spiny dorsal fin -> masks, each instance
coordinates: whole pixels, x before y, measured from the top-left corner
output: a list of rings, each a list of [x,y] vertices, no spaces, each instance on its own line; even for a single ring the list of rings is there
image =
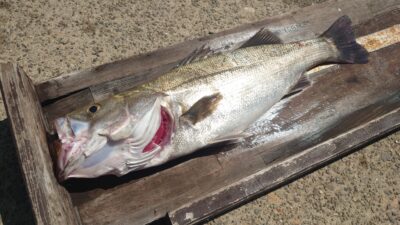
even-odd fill
[[[212,54],[214,52],[209,48],[211,47],[206,47],[206,45],[204,45],[200,47],[195,49],[195,50],[181,61],[177,66],[177,67],[181,66],[186,65],[192,62],[206,58],[207,56]]]
[[[263,28],[259,31],[252,37],[241,46],[241,48],[254,46],[268,44],[282,44],[282,40],[273,33],[266,28]]]
[[[293,95],[299,93],[297,92],[301,92],[304,89],[310,86],[311,86],[311,82],[306,75],[303,74],[297,83],[290,90],[283,98],[286,98]]]
[[[204,97],[197,101],[189,110],[182,114],[181,118],[183,118],[191,122],[193,125],[202,120],[211,114],[216,108],[219,102],[222,98],[222,95],[219,93],[217,93],[212,95]]]

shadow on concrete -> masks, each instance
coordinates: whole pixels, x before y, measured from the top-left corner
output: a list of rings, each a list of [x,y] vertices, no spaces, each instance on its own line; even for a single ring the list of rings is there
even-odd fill
[[[18,161],[9,126],[8,119],[0,121],[0,214],[4,225],[34,224],[34,219],[32,211],[19,166]]]

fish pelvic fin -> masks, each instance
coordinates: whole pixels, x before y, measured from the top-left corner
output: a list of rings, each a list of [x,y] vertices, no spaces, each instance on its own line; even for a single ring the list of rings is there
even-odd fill
[[[242,48],[254,46],[269,44],[281,44],[283,43],[281,39],[273,33],[266,28],[262,28],[252,37],[243,44],[240,48]]]
[[[222,98],[222,96],[219,92],[215,94],[208,96],[206,96],[197,101],[190,109],[181,115],[181,118],[191,122],[193,125],[202,120],[208,116],[212,114],[212,113],[216,108],[218,104]]]
[[[320,37],[328,39],[332,41],[339,53],[339,55],[335,61],[346,63],[360,63],[360,64],[368,62],[368,54],[367,50],[356,42],[354,34],[351,25],[351,19],[345,15],[336,20],[327,31],[324,32]]]

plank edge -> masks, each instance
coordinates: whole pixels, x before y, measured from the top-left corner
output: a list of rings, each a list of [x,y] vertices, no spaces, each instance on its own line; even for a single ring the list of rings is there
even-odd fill
[[[8,62],[9,63],[0,63],[0,88],[6,111],[9,125],[13,138],[14,145],[17,152],[17,156],[22,175],[29,198],[29,203],[33,212],[36,224],[62,225],[63,224],[80,224],[80,220],[68,194],[57,182],[52,173],[52,162],[48,151],[41,151],[48,148],[46,141],[44,118],[32,81],[17,64]],[[32,118],[21,118],[18,110],[17,104],[22,98],[32,103],[32,107],[29,113],[33,115]],[[16,130],[16,125],[19,125],[26,129],[36,129],[31,133],[37,133],[36,137],[22,137],[27,131],[21,133]],[[34,162],[42,164],[43,170],[37,169],[33,169],[29,172],[29,166],[36,166],[34,165],[29,165],[28,159],[32,159]],[[23,149],[24,146],[32,146],[32,149]],[[36,145],[41,145],[40,149],[33,149]],[[28,127],[34,123],[39,127]],[[14,96],[7,94],[11,91]],[[10,86],[9,91],[6,90],[8,85]],[[36,174],[38,171],[44,173]],[[22,87],[26,88],[24,91]],[[20,135],[22,139],[18,138]],[[38,151],[33,152],[29,150]]]

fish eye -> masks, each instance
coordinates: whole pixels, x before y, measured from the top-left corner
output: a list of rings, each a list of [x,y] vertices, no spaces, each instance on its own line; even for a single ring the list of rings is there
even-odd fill
[[[94,114],[95,113],[99,110],[100,106],[97,104],[91,106],[86,110],[89,112]]]

